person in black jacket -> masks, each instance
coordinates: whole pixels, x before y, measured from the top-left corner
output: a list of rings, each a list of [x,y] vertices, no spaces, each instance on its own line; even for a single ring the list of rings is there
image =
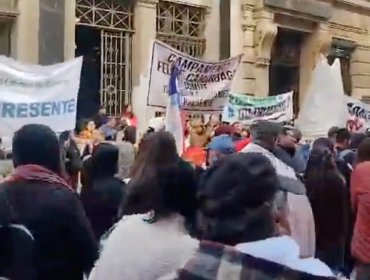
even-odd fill
[[[71,183],[74,190],[77,190],[78,186],[79,174],[82,168],[82,161],[80,152],[76,142],[72,139],[70,131],[64,131],[59,137],[59,141],[61,146],[62,156],[62,160],[64,164],[65,170],[69,177]]]
[[[82,185],[81,198],[84,206],[93,228],[96,238],[100,239],[104,233],[110,229],[118,219],[118,209],[124,196],[124,182],[114,176],[118,170],[118,160],[119,152],[117,147],[108,143],[101,143],[96,148],[92,154],[92,156],[84,162],[84,167],[82,179]]]
[[[0,213],[6,213],[5,209],[10,207],[12,211],[12,223],[24,225],[34,237],[35,249],[34,261],[38,280],[83,280],[83,274],[90,271],[98,254],[98,246],[87,218],[77,195],[72,188],[61,175],[62,169],[59,143],[55,134],[48,126],[31,124],[24,126],[15,133],[13,140],[13,162],[16,170],[9,179],[0,185]]]

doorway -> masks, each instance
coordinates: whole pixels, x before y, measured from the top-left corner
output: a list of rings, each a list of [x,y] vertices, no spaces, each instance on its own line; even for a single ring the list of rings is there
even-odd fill
[[[84,56],[81,77],[81,83],[78,100],[78,118],[90,118],[98,112],[100,106],[105,106],[108,116],[121,116],[124,106],[131,103],[131,76],[133,20],[133,6],[124,1],[108,0],[76,0],[76,17],[78,21],[76,27],[76,56]]]
[[[297,114],[299,110],[299,81],[301,49],[304,37],[304,33],[287,29],[279,28],[278,33],[272,48],[270,68],[269,69],[269,95],[276,95],[288,92],[293,90],[293,106],[294,114]]]

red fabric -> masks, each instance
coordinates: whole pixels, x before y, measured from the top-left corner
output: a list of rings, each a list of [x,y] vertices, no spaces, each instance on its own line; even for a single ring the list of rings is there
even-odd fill
[[[203,148],[197,147],[190,147],[182,154],[183,159],[197,166],[202,166],[206,161],[206,152]]]
[[[353,236],[351,247],[352,253],[356,260],[366,264],[370,264],[370,162],[365,162],[357,165],[353,172],[351,176],[351,196],[352,208],[356,215],[356,219]]]
[[[239,152],[244,148],[251,142],[250,138],[247,138],[236,142],[235,144],[235,148],[236,152]]]
[[[67,181],[57,174],[48,169],[38,165],[33,165],[25,165],[19,166],[15,169],[14,173],[10,176],[9,181],[40,181],[46,183],[55,185],[59,185],[67,188],[73,192],[73,188],[67,183]]]

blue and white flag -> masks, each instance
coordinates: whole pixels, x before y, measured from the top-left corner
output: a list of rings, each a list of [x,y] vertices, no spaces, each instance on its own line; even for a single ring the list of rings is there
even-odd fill
[[[178,154],[182,155],[184,147],[184,135],[181,116],[180,107],[180,96],[178,86],[178,79],[180,74],[180,70],[175,66],[173,66],[169,81],[169,99],[166,110],[165,127],[166,131],[171,132],[175,138]]]

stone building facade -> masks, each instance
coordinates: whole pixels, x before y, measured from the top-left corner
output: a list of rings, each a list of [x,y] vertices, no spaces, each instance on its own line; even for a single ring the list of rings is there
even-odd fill
[[[91,97],[91,92],[98,92],[98,101],[107,106],[112,115],[120,114],[123,104],[132,103],[132,90],[140,84],[140,77],[148,74],[149,49],[153,39],[160,39],[189,54],[211,60],[216,60],[243,53],[243,62],[233,85],[233,91],[261,96],[281,93],[287,90],[294,90],[297,108],[307,88],[313,68],[320,54],[328,55],[329,61],[338,56],[341,61],[345,92],[359,99],[369,100],[370,94],[370,1],[364,0],[171,0],[0,0],[0,53],[8,55],[28,63],[48,64],[63,61],[79,55],[86,57],[82,86],[86,100]]]

